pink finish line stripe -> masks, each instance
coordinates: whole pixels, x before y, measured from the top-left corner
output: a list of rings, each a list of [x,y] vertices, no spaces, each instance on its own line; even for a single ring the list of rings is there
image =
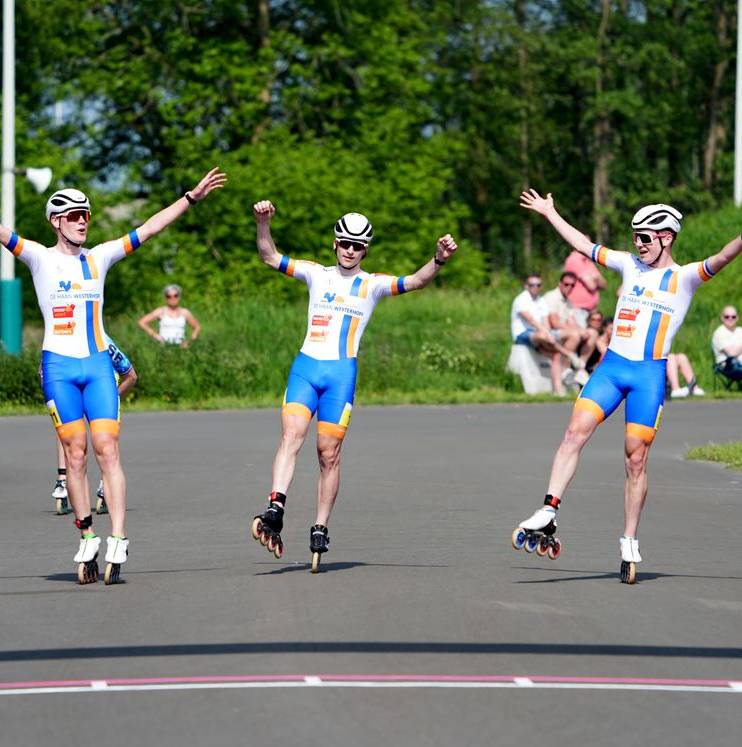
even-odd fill
[[[120,678],[85,680],[60,680],[0,682],[0,694],[22,694],[24,690],[62,692],[66,689],[77,692],[152,688],[157,689],[185,689],[189,686],[194,689],[203,686],[279,686],[393,686],[423,687],[427,686],[450,687],[502,686],[534,687],[538,686],[631,689],[697,689],[742,692],[742,681],[714,679],[611,677],[587,677],[536,675],[439,675],[393,674],[296,674],[274,675],[229,675],[139,678]]]

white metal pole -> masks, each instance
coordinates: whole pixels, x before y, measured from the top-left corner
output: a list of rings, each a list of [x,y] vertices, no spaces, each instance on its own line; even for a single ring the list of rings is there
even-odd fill
[[[14,0],[3,0],[3,65],[2,88],[2,208],[0,222],[8,228],[15,229],[15,60],[15,25]],[[14,278],[14,257],[9,251],[2,251],[1,280],[9,280]]]
[[[742,0],[738,0],[737,17],[737,53],[736,78],[735,123],[735,139],[734,146],[735,150],[734,167],[734,201],[736,206],[742,205]]]

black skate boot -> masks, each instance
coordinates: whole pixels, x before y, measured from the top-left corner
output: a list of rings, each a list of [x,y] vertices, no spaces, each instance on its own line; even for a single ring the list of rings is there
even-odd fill
[[[252,536],[268,549],[278,559],[282,558],[284,547],[280,533],[283,527],[284,504],[275,498],[282,496],[285,503],[285,497],[277,493],[271,493],[268,506],[263,514],[255,516],[252,523]]]
[[[326,526],[317,524],[310,528],[310,551],[312,554],[312,564],[311,573],[318,573],[322,553],[328,552],[330,540],[328,534],[328,530]]]
[[[107,514],[108,510],[105,498],[103,483],[102,479],[96,492],[97,501],[96,502],[96,514],[100,515]]]

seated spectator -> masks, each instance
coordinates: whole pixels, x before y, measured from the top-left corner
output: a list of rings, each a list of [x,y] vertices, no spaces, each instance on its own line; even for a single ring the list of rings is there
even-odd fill
[[[589,313],[587,321],[588,328],[592,329],[596,332],[597,336],[594,349],[586,362],[586,369],[588,373],[592,373],[604,356],[608,346],[612,332],[613,322],[612,317],[604,318],[603,314],[598,309]]]
[[[722,324],[715,330],[712,336],[712,347],[717,369],[725,376],[734,381],[742,381],[742,328],[738,327],[738,313],[736,308],[732,306],[727,306],[722,311],[720,316]]]
[[[581,327],[587,326],[586,321],[591,313],[597,310],[600,298],[600,291],[606,287],[606,282],[601,273],[598,265],[580,252],[574,250],[568,255],[563,268],[565,272],[572,272],[576,277],[576,285],[570,296],[570,300],[575,308],[577,317]]]
[[[563,272],[558,287],[546,293],[543,298],[549,310],[549,326],[552,335],[569,351],[577,354],[582,363],[578,368],[585,368],[585,364],[595,349],[598,334],[595,329],[582,327],[578,319],[577,311],[572,304],[570,297],[577,283],[577,276],[571,272]]]
[[[543,354],[551,356],[551,375],[553,392],[559,396],[563,396],[565,392],[562,382],[562,368],[561,355],[566,356],[577,368],[581,367],[581,361],[574,352],[566,349],[552,334],[548,325],[549,310],[540,294],[542,283],[539,274],[531,274],[525,279],[523,292],[514,299],[511,309],[511,331],[513,343],[517,345],[526,345]]]
[[[690,395],[701,396],[705,396],[705,391],[698,385],[691,365],[687,357],[684,353],[669,353],[667,360],[666,376],[671,389],[670,395],[670,399],[684,398]],[[680,370],[686,382],[686,386],[680,387],[679,377],[678,373]]]

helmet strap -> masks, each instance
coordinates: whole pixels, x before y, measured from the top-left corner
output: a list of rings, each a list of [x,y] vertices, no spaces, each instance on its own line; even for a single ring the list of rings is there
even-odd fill
[[[82,244],[72,240],[66,235],[62,229],[62,225],[61,216],[60,217],[60,221],[58,230],[60,234],[66,242],[70,244],[76,248],[81,248]]]

